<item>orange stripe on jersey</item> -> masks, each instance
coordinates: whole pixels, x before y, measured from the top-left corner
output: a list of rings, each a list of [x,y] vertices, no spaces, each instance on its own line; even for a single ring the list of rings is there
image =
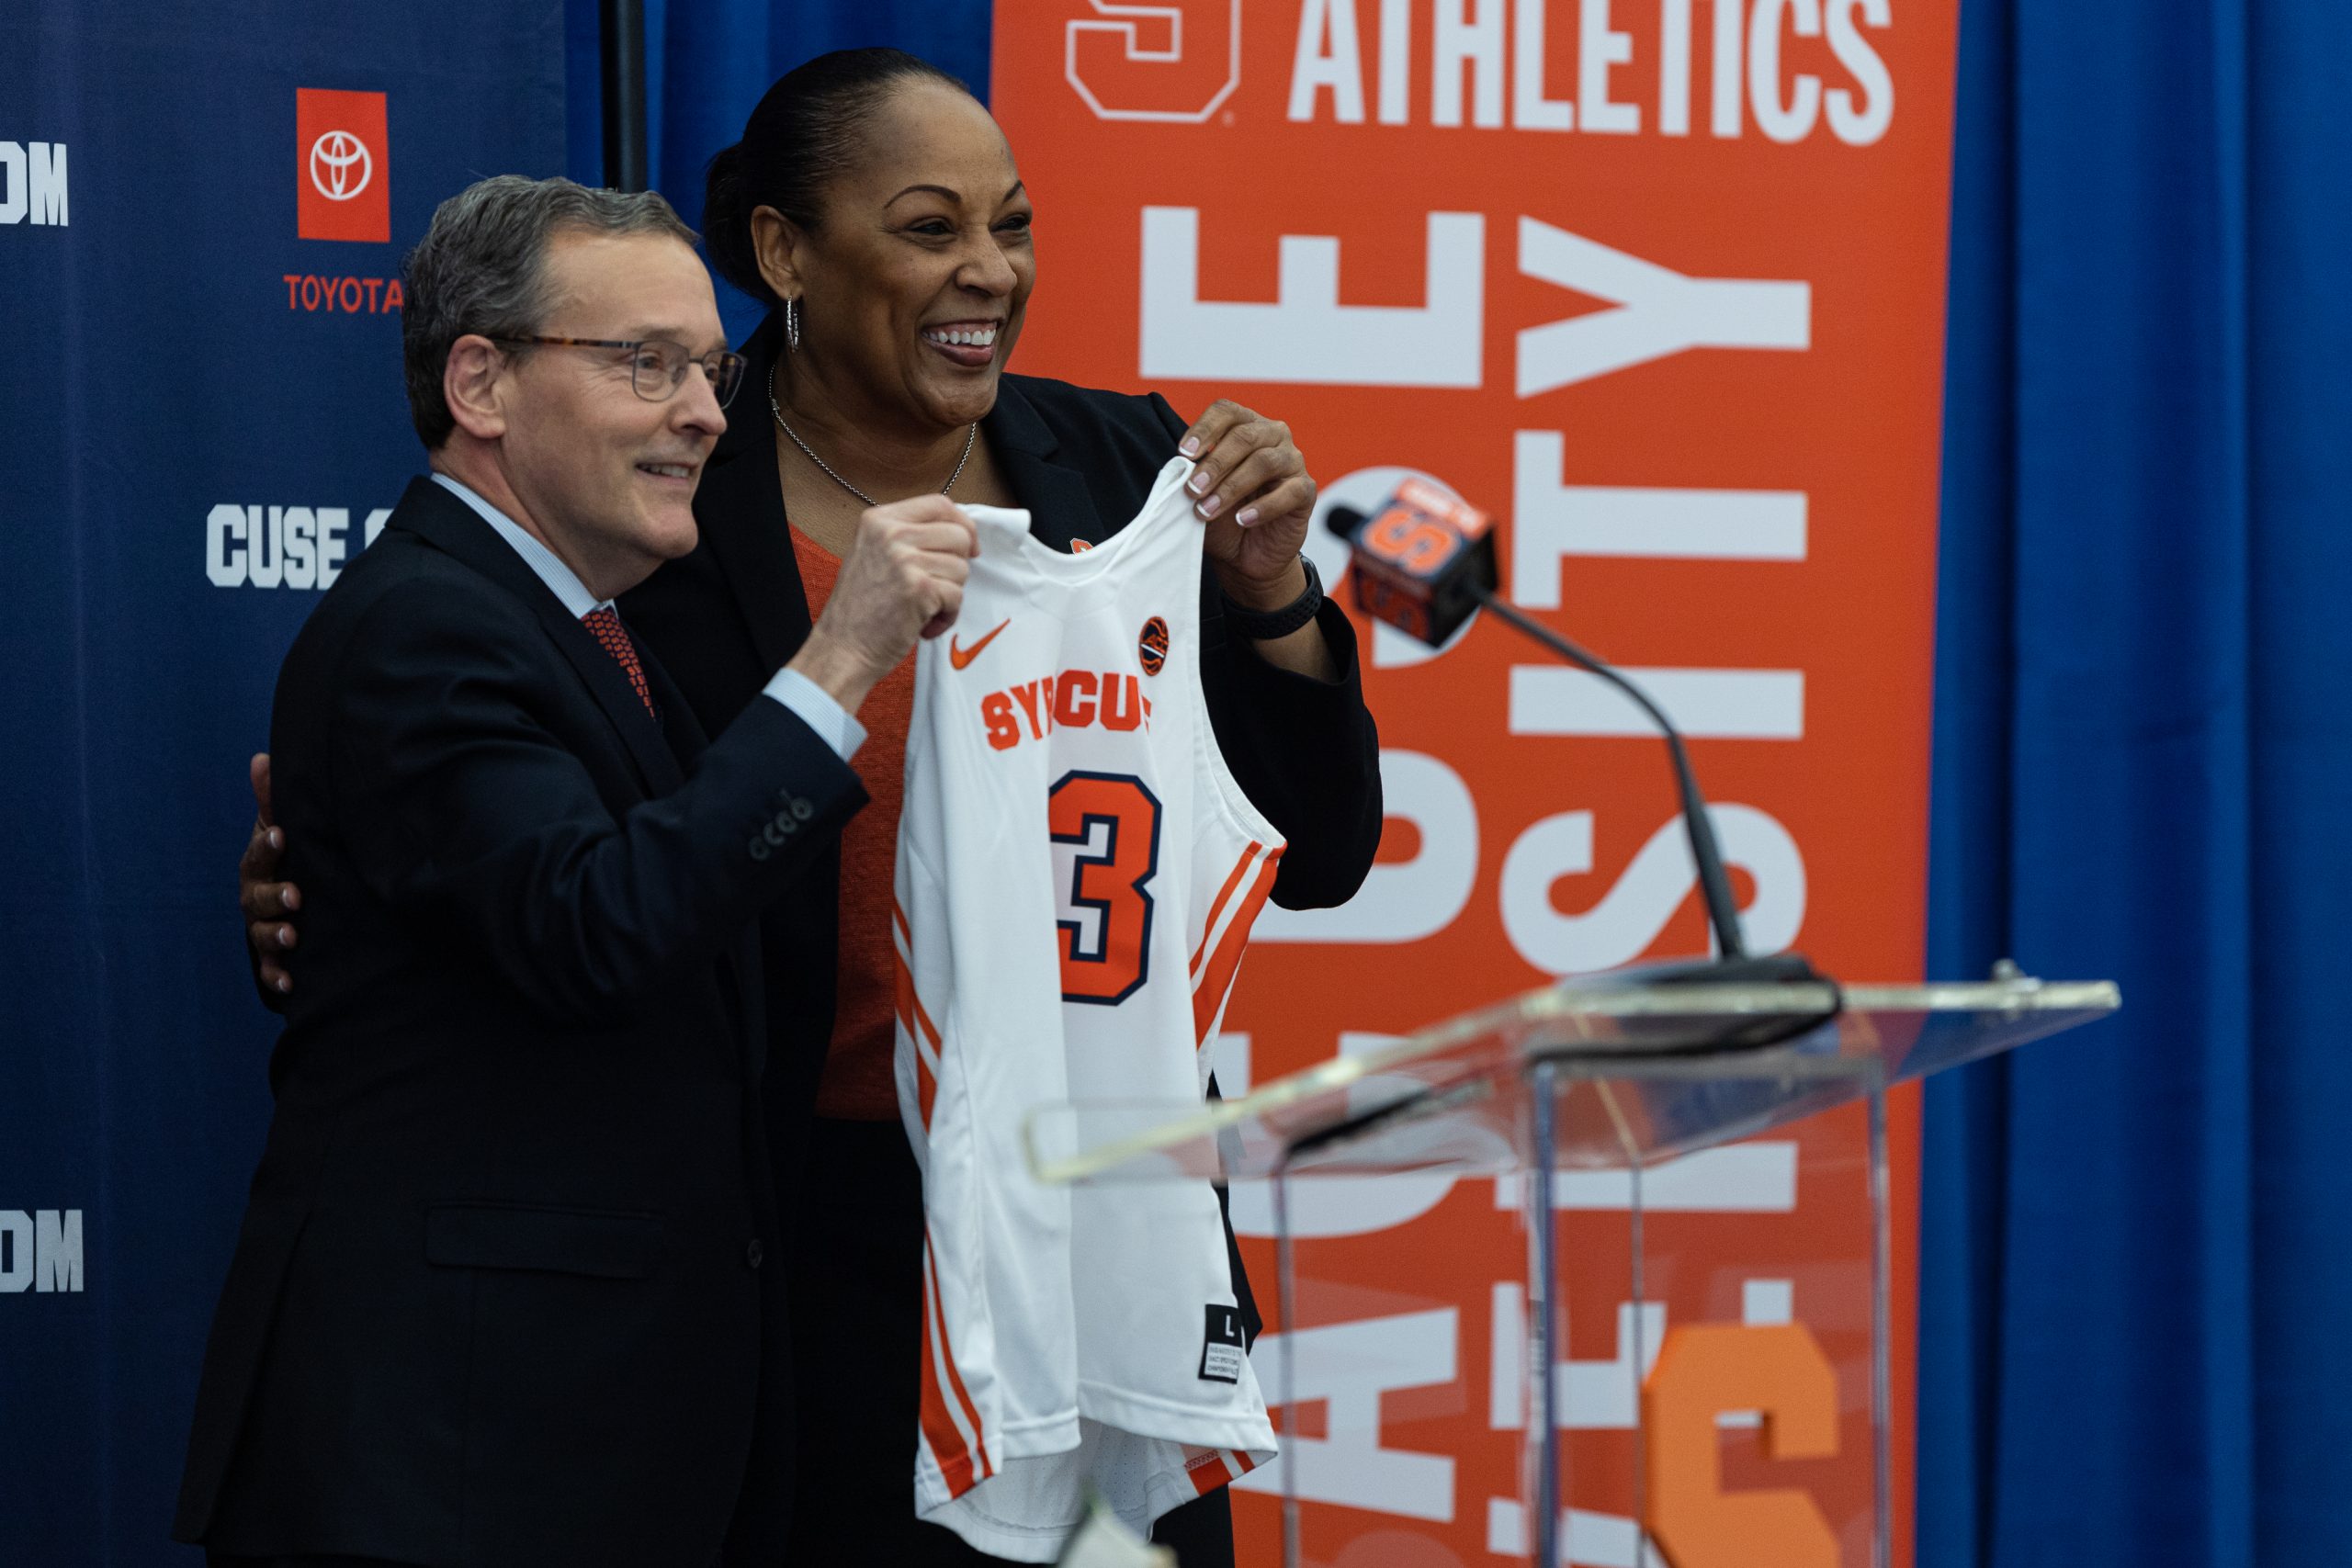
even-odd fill
[[[938,1470],[951,1496],[960,1495],[978,1483],[973,1459],[945,1406],[933,1359],[925,1353],[922,1369],[920,1426],[922,1443]]]
[[[1188,1446],[1184,1468],[1188,1481],[1197,1495],[1204,1495],[1236,1480],[1255,1467],[1255,1461],[1240,1451],[1211,1449],[1193,1449]]]
[[[1194,980],[1193,1007],[1196,1049],[1204,1043],[1234,981],[1250,928],[1271,893],[1282,851],[1278,848],[1266,854],[1247,895],[1217,944],[1215,954]]]
[[[1201,942],[1190,961],[1190,972],[1197,974],[1209,943],[1215,934],[1218,919],[1235,888],[1240,882],[1255,856],[1261,852],[1262,846],[1254,840],[1248,847],[1219,890],[1210,908]]]
[[[924,1049],[924,1037],[917,1033],[919,1028],[927,1028],[928,1021],[915,994],[911,973],[904,955],[894,953],[895,985],[894,1010],[899,1026],[917,1040],[913,1055],[916,1069],[919,1113],[922,1123],[928,1131],[936,1097],[936,1077],[931,1065],[937,1051],[934,1034],[929,1052]]]
[[[953,1355],[937,1284],[935,1263],[927,1238],[925,1249],[924,1304],[926,1320],[921,1425],[951,1496],[960,1495],[996,1472],[987,1453],[984,1428],[961,1378]],[[970,1445],[966,1444],[965,1432],[971,1433]],[[956,1404],[951,1410],[947,1401],[951,1394]],[[939,1373],[944,1368],[944,1389]]]
[[[892,911],[901,932],[901,941],[894,945],[895,991],[894,1007],[899,1023],[916,1038],[916,1059],[919,1112],[922,1125],[929,1130],[937,1088],[936,1076],[931,1065],[942,1049],[940,1032],[915,988],[910,959],[910,938],[902,910],[894,903]],[[928,1057],[922,1047],[927,1043],[930,1049]]]

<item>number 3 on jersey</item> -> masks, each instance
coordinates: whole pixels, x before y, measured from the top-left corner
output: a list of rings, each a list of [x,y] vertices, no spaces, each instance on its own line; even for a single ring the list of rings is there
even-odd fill
[[[1057,932],[1064,1000],[1115,1006],[1145,985],[1155,907],[1147,886],[1158,869],[1160,804],[1140,779],[1133,775],[1075,771],[1064,775],[1048,793],[1048,826],[1056,852],[1058,889]]]

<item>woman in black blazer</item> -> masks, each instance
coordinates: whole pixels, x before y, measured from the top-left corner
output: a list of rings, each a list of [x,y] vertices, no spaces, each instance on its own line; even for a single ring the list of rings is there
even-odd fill
[[[1276,610],[1299,597],[1297,554],[1315,492],[1285,430],[1227,404],[1192,431],[1165,402],[1001,373],[1034,276],[1026,201],[995,123],[959,86],[908,56],[867,50],[814,61],[778,82],[750,118],[742,143],[714,160],[704,229],[721,272],[776,310],[748,344],[744,397],[696,492],[702,544],[623,601],[623,612],[708,724],[724,725],[798,649],[812,625],[799,570],[818,538],[842,554],[865,504],[946,487],[952,498],[1026,507],[1035,536],[1058,548],[1102,542],[1136,514],[1166,459],[1194,436],[1204,467],[1233,481],[1212,493],[1252,527],[1212,529],[1205,553],[1262,557],[1204,569],[1203,685],[1218,744],[1249,796],[1290,840],[1272,897],[1294,908],[1340,903],[1354,892],[1371,864],[1382,825],[1375,733],[1362,699],[1351,627],[1328,601],[1294,631],[1254,639],[1241,625],[1252,602]],[[835,859],[785,895],[763,920],[763,958],[775,1042],[769,1086],[772,1147],[807,1162],[777,1172],[783,1205],[803,1229],[793,1254],[798,1460],[795,1537],[800,1562],[947,1562],[983,1561],[948,1531],[913,1520],[911,1472],[918,1372],[922,1205],[919,1176],[890,1100],[814,1116],[826,1040],[843,1049],[833,1004],[842,889]],[[1221,1489],[1162,1519],[1158,1532],[1192,1568],[1231,1562],[1230,1509]],[[993,341],[952,355],[933,350],[942,325]],[[884,769],[903,754],[903,737],[877,732]],[[1257,1323],[1236,1255],[1236,1284],[1254,1337]]]
[[[1182,447],[1204,473],[1202,682],[1214,731],[1238,783],[1289,840],[1272,897],[1290,908],[1334,905],[1351,896],[1373,863],[1382,821],[1375,729],[1362,699],[1352,627],[1313,581],[1300,553],[1315,491],[1285,427],[1222,401],[1189,429],[1160,396],[1131,397],[1002,373],[1035,277],[1029,204],[996,124],[959,84],[910,55],[874,49],[822,56],[779,80],[711,170],[705,235],[722,274],[775,309],[743,348],[748,372],[695,495],[700,544],[619,601],[626,622],[713,734],[721,732],[811,636],[810,592],[854,553],[873,507],[928,493],[1031,511],[1033,534],[1059,549],[1106,539],[1137,513],[1165,460]],[[793,1562],[967,1565],[993,1562],[913,1514],[922,1219],[920,1178],[888,1089],[888,858],[906,723],[884,682],[857,713],[871,732],[854,764],[876,797],[842,838],[766,910],[760,930],[770,1048],[763,1090],[791,1269],[797,1461]],[[1162,1517],[1155,1532],[1191,1568],[1232,1562],[1230,1511],[1222,1488]],[[277,903],[261,837],[245,891],[266,979],[277,969]],[[1235,1287],[1252,1339],[1259,1321],[1235,1251]]]

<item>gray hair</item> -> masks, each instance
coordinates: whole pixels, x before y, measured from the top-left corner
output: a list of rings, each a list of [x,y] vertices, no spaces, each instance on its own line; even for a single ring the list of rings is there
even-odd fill
[[[537,333],[552,305],[545,265],[549,240],[560,230],[605,234],[663,234],[693,246],[698,239],[658,192],[626,193],[585,187],[568,179],[500,175],[480,181],[439,204],[424,238],[405,259],[401,335],[404,374],[413,423],[427,449],[440,449],[456,426],[443,387],[447,354],[463,334],[511,339]]]

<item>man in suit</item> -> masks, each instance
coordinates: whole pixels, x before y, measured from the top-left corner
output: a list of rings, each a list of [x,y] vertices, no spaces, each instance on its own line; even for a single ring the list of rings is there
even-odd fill
[[[613,610],[611,600],[697,542],[691,501],[740,376],[689,232],[660,199],[501,176],[445,202],[410,262],[402,346],[411,408],[432,467],[311,615],[281,670],[271,737],[290,870],[311,894],[303,978],[270,1066],[277,1106],[207,1354],[175,1532],[222,1562],[686,1565],[775,1561],[789,1521],[790,1386],[778,1225],[758,1095],[765,1046],[755,915],[816,863],[865,797],[850,768],[859,701],[917,638],[952,622],[971,547],[970,525],[937,497],[878,509],[865,519],[833,599],[807,643],[713,741]]]

